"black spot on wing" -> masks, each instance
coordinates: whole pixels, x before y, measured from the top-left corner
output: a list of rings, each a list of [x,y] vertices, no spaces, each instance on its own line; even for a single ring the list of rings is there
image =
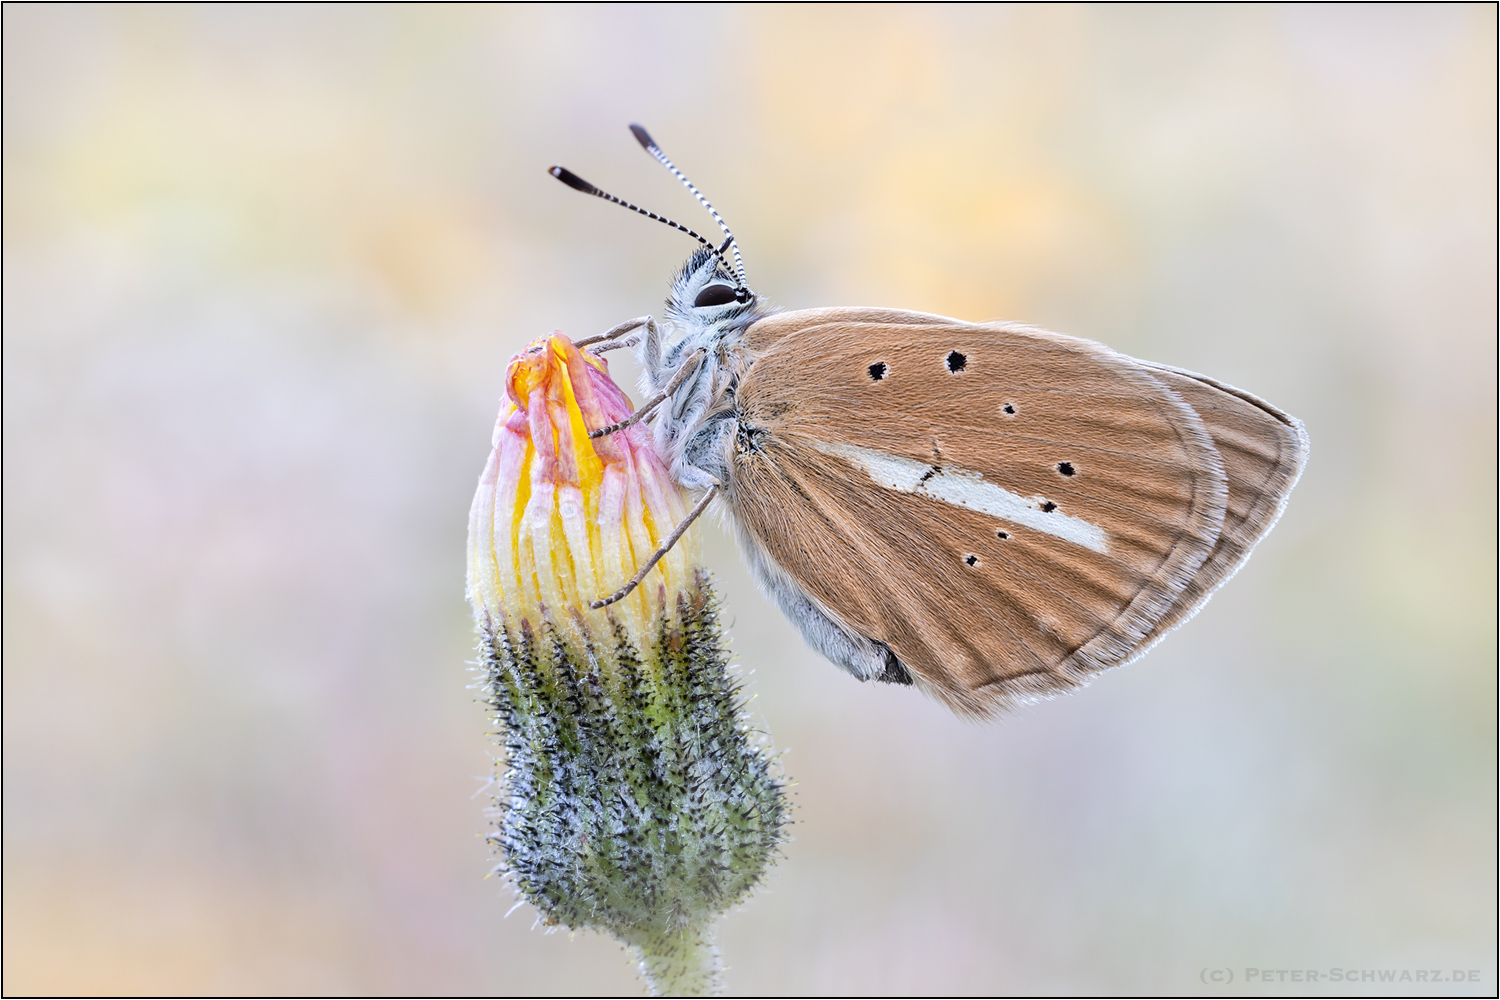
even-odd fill
[[[878,362],[868,366],[868,372],[869,376],[872,381],[879,381],[885,378],[888,373],[889,369],[886,363],[882,362]]]
[[[1014,405],[1010,403],[1006,403],[1001,408],[1002,413],[1008,416],[1014,416],[1017,411]]]
[[[1057,464],[1056,468],[1059,473],[1066,477],[1070,477],[1074,476],[1076,471],[1073,465],[1069,462],[1064,461]]]
[[[947,370],[951,373],[956,373],[964,370],[967,365],[967,356],[956,350],[950,352],[946,358],[946,364]]]
[[[965,564],[972,567],[978,564],[979,560],[977,555],[971,554],[967,554],[964,559]]]
[[[1044,501],[1041,505],[1040,509],[1044,512],[1051,512],[1057,509],[1057,505],[1050,501]]]

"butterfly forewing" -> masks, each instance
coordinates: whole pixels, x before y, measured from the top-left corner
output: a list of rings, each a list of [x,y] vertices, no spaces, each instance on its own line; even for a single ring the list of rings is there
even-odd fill
[[[1139,363],[1095,344],[1024,328],[878,310],[821,310],[776,315],[752,327],[746,340],[754,361],[738,390],[737,407],[751,446],[737,450],[729,495],[744,532],[840,624],[890,647],[921,681],[958,708],[981,713],[1014,697],[1050,693],[1133,656],[1175,610],[1219,544],[1229,490],[1226,468],[1203,420],[1181,395]]]

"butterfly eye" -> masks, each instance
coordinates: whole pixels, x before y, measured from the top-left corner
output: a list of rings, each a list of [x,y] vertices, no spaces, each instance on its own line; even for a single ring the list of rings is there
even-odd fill
[[[734,301],[738,298],[736,289],[729,285],[716,283],[707,285],[698,294],[694,303],[695,307],[715,306],[724,304]]]

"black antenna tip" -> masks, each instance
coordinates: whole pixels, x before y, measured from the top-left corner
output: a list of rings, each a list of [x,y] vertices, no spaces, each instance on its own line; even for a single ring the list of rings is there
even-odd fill
[[[651,137],[644,127],[638,124],[632,123],[629,127],[631,132],[640,144],[645,148],[649,150],[656,145]]]
[[[574,189],[589,194],[599,194],[598,189],[572,172],[560,166],[553,166],[548,171],[552,176]]]

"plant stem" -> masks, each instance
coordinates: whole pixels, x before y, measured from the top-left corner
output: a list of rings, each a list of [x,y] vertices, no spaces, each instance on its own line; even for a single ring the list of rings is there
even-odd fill
[[[627,943],[639,964],[640,972],[652,996],[673,997],[696,996],[718,996],[721,988],[721,959],[710,927],[689,927],[675,931],[647,930],[631,936]]]

